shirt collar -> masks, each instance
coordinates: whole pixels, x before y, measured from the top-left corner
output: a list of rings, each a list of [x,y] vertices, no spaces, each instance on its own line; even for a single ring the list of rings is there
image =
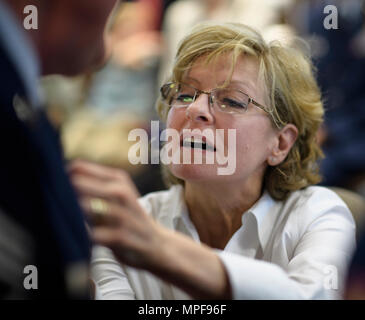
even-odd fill
[[[0,40],[3,44],[6,51],[9,57],[12,61],[23,82],[27,100],[31,106],[36,107],[42,106],[42,101],[38,84],[40,72],[39,60],[38,60],[37,55],[31,43],[22,29],[20,25],[16,20],[13,14],[4,3],[0,0]]]
[[[244,224],[245,220],[246,213],[250,212],[256,219],[257,225],[257,231],[259,239],[262,249],[266,248],[266,246],[269,240],[271,233],[273,227],[277,218],[279,212],[279,208],[278,202],[273,199],[268,192],[269,191],[264,191],[263,195],[260,198],[242,217],[242,224]]]
[[[250,213],[256,220],[257,226],[257,232],[260,244],[262,249],[266,248],[268,242],[274,225],[278,217],[280,204],[271,197],[268,191],[264,191],[264,192],[257,202],[248,210],[242,215],[242,225],[246,224],[248,218]],[[165,208],[168,210],[161,210],[171,216],[174,226],[176,226],[177,220],[179,218],[183,220],[185,224],[192,233],[193,238],[197,240],[200,238],[194,234],[195,227],[192,226],[192,222],[188,216],[188,212],[184,198],[184,188],[180,185],[175,185],[171,187],[169,196],[175,197],[176,201],[169,201],[164,203],[174,207]]]
[[[172,194],[176,195],[176,201],[174,201],[174,203],[175,207],[174,207],[172,212],[171,213],[173,216],[173,220],[176,225],[177,219],[183,218],[184,222],[186,221],[186,216],[188,216],[188,211],[184,196],[184,188],[182,185],[178,184],[177,185],[173,185],[171,188]]]
[[[185,211],[187,211],[185,202],[184,197],[183,187],[180,185],[173,185],[164,196],[165,198],[161,201],[162,205],[160,210],[159,221],[164,225],[169,228],[176,228],[177,220],[182,217]]]

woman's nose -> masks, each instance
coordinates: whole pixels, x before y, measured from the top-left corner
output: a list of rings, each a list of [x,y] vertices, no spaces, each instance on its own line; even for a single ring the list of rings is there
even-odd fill
[[[214,118],[211,111],[210,102],[211,97],[207,94],[202,93],[198,96],[196,100],[187,107],[186,112],[186,117],[193,121],[200,122],[213,123],[214,119]]]

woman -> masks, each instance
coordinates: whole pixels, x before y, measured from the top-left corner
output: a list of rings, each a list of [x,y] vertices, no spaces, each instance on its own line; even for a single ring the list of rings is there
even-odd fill
[[[95,247],[91,273],[96,286],[96,297],[102,299],[183,299],[187,298],[228,299],[323,299],[340,297],[347,265],[354,245],[354,221],[346,205],[332,192],[326,188],[309,186],[319,181],[316,164],[321,152],[316,142],[315,135],[322,121],[323,111],[320,93],[313,76],[311,62],[297,50],[273,44],[267,45],[259,34],[242,24],[199,25],[185,38],[178,51],[171,79],[162,89],[158,109],[168,128],[176,130],[181,139],[173,151],[181,151],[179,159],[183,161],[183,153],[188,150],[194,158],[201,155],[203,164],[187,164],[178,160],[167,166],[166,176],[172,187],[166,191],[151,193],[138,200],[138,194],[127,175],[121,171],[81,162],[74,163],[70,170],[84,210],[93,220],[93,240],[102,246]],[[226,133],[234,128],[236,141],[231,147],[225,133],[223,148],[203,135],[193,138],[182,135],[187,128]],[[236,164],[234,172],[228,175],[218,174],[218,155],[232,151],[228,149],[234,149]],[[216,156],[212,165],[205,162],[211,152]]]

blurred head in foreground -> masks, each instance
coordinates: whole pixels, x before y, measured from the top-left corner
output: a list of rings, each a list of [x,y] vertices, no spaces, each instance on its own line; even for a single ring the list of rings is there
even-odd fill
[[[74,75],[88,70],[98,65],[103,61],[104,55],[104,29],[110,13],[118,1],[116,0],[80,0],[76,1],[70,0],[19,0],[15,1],[9,0],[4,0],[20,20],[22,24],[29,14],[37,14],[32,17],[38,20],[37,29],[25,30],[32,42],[40,58],[42,71],[43,74],[56,74]],[[24,8],[30,4],[32,9],[25,14]]]

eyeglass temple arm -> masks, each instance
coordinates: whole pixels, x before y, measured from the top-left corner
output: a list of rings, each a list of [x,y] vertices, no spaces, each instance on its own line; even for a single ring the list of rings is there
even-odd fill
[[[254,100],[250,97],[249,100],[249,102],[260,108],[266,112],[269,113],[271,113],[267,108]]]

